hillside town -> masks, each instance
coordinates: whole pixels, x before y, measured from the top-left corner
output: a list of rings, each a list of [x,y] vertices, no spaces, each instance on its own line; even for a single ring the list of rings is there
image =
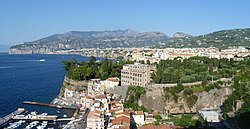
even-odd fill
[[[167,119],[170,117],[168,115],[152,110],[146,112],[142,110],[134,110],[130,108],[125,108],[124,103],[126,101],[127,97],[128,88],[132,86],[132,87],[139,86],[147,88],[152,84],[151,74],[157,69],[154,65],[135,63],[133,64],[129,64],[123,65],[121,72],[121,80],[117,77],[111,77],[104,80],[98,79],[91,79],[88,81],[78,81],[70,79],[65,77],[64,83],[65,87],[62,97],[55,99],[54,103],[62,105],[73,105],[79,107],[81,112],[85,111],[85,115],[81,116],[77,119],[74,119],[67,124],[64,128],[75,128],[84,127],[88,129],[105,129],[103,128],[112,129],[133,129],[137,128],[142,129],[179,129],[184,127],[176,126],[170,122],[164,122],[158,123],[163,119]],[[222,119],[222,115],[219,110],[214,107],[202,108],[198,113],[196,117],[210,123],[218,123]],[[226,82],[230,81],[230,79],[221,79],[220,81]],[[84,122],[83,125],[79,124],[80,120]],[[82,89],[79,91],[79,87],[86,87]],[[160,85],[155,84],[154,88]],[[177,85],[172,85],[169,87],[174,87]],[[223,127],[225,126],[219,125],[217,127]],[[193,84],[187,84],[188,85],[188,86]],[[182,84],[185,86],[186,84]]]
[[[240,47],[230,47],[227,49],[221,49],[213,47],[205,48],[168,48],[162,49],[140,48],[109,48],[101,49],[95,48],[89,49],[73,50],[57,51],[50,54],[80,54],[84,56],[91,56],[109,58],[116,58],[121,57],[125,59],[139,61],[144,61],[145,63],[148,61],[151,63],[157,63],[161,60],[165,60],[167,59],[172,60],[176,58],[188,59],[188,58],[196,56],[200,56],[204,57],[221,59],[224,58],[230,59],[232,58],[240,60],[242,58],[240,57],[245,57],[250,55],[250,49],[242,46],[238,46]]]
[[[82,118],[86,123],[86,129],[105,129],[103,128],[111,129],[123,129],[138,128],[145,129],[153,127],[159,129],[178,129],[182,127],[172,126],[163,124],[161,125],[155,126],[152,124],[156,121],[155,116],[160,115],[156,112],[147,113],[141,110],[137,111],[132,110],[124,107],[123,103],[126,95],[127,94],[123,92],[117,93],[113,92],[111,93],[107,92],[120,87],[119,84],[120,78],[109,78],[105,80],[95,79],[91,79],[88,83],[88,87],[87,91],[80,92],[75,89],[77,85],[66,87],[64,94],[61,99],[57,98],[54,103],[58,103],[66,105],[76,105],[80,107],[80,110],[88,110],[86,118]],[[65,128],[76,128],[80,126],[72,123],[77,123],[77,119],[74,119],[65,126]],[[66,80],[70,83],[69,79]],[[126,90],[127,87],[124,86]],[[72,84],[72,79],[71,82]]]

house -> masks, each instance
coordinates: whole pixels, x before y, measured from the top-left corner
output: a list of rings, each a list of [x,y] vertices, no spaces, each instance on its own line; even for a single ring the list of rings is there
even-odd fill
[[[129,128],[130,124],[130,116],[120,116],[118,117],[114,119],[113,119],[111,123],[112,123],[112,127],[116,129],[123,128]]]
[[[145,124],[154,123],[152,122],[156,121],[154,117],[156,114],[155,112],[151,113],[146,113],[145,111]]]
[[[108,110],[108,103],[107,98],[105,94],[99,94],[101,95],[97,95],[93,98],[95,98],[95,100],[99,101],[104,105],[104,109],[107,110]]]
[[[103,114],[99,111],[90,111],[87,117],[87,129],[104,129],[104,118]]]
[[[123,110],[123,105],[120,101],[116,99],[116,100],[111,101],[109,105],[109,109],[112,110],[120,109]]]
[[[82,107],[86,108],[90,108],[92,104],[93,106],[94,102],[93,98],[87,95],[88,96],[85,96],[81,97],[81,101]]]
[[[94,110],[103,111],[105,110],[104,104],[100,101],[96,100],[95,100],[93,105],[94,109]]]
[[[145,124],[145,116],[143,111],[136,111],[132,113],[132,115],[135,121],[138,126],[141,126]]]
[[[198,112],[201,114],[202,118],[208,122],[220,122],[219,115],[219,113],[215,111],[211,110],[202,110]]]
[[[75,90],[72,88],[71,87],[67,87],[66,89],[65,87],[64,97],[73,97],[74,95]]]
[[[114,87],[119,85],[119,83],[120,79],[116,77],[111,77],[113,78],[109,78],[103,81],[101,81],[101,85],[102,85],[107,88],[114,88]]]

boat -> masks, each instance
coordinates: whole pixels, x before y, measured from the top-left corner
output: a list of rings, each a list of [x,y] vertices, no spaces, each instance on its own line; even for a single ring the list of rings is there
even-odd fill
[[[49,113],[43,113],[40,115],[45,116],[49,115],[47,114]]]
[[[43,62],[45,61],[45,59],[41,59],[38,61]]]
[[[6,128],[11,129],[17,128],[23,124],[21,123],[25,123],[25,121],[21,120],[17,121],[19,122],[10,123],[8,127]]]

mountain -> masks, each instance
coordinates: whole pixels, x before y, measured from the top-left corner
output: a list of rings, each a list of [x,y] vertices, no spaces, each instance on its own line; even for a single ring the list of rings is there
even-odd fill
[[[9,52],[12,54],[34,54],[38,53],[40,54],[44,54],[61,50],[81,49],[86,48],[108,48],[113,47],[111,48],[122,47],[143,47],[147,46],[156,45],[160,43],[169,39],[170,38],[163,33],[159,32],[139,32],[129,29],[126,30],[104,31],[73,31],[61,34],[57,34],[44,38],[31,42],[26,42],[22,44],[16,45],[11,47]]]
[[[190,37],[173,38],[166,43],[164,47],[206,47],[211,47],[226,48],[230,46],[250,46],[250,28],[245,28],[247,29],[240,29],[224,30],[211,33],[203,35]]]
[[[192,37],[192,35],[186,34],[181,32],[177,32],[175,33],[174,33],[173,37],[175,38],[179,38]]]
[[[0,52],[8,52],[8,51],[10,47],[10,45],[4,45],[0,44]]]
[[[61,34],[57,34],[44,38],[31,42],[25,42],[25,43],[13,46],[10,48],[9,53],[14,54],[44,54],[53,52],[61,50],[65,50],[89,48],[102,48],[133,47],[145,47],[154,46],[154,48],[158,48],[173,47],[177,48],[190,47],[188,48],[197,47],[211,47],[226,48],[232,46],[250,46],[250,27],[245,29],[240,29],[224,30],[202,35],[197,36],[193,36],[180,32],[174,33],[173,37],[169,37],[161,32],[140,32],[133,30],[129,29],[125,30],[105,31],[73,31]]]

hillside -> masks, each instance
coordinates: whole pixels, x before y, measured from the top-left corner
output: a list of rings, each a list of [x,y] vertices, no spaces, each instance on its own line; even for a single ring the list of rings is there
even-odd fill
[[[224,30],[202,35],[198,36],[193,36],[180,32],[174,33],[173,37],[169,37],[161,32],[139,32],[129,29],[125,30],[105,31],[73,31],[61,34],[57,34],[31,42],[26,42],[22,44],[16,45],[11,47],[9,52],[12,54],[44,54],[53,52],[61,50],[69,50],[73,49],[77,50],[85,48],[107,48],[128,47],[126,48],[135,47],[144,47],[163,48],[170,47],[179,48],[190,47],[188,48],[197,47],[210,47],[227,48],[231,46],[250,46],[250,28],[242,29]],[[161,45],[164,43],[166,45]]]
[[[166,45],[161,47],[165,47],[182,47],[180,48],[189,47],[211,47],[226,48],[230,46],[250,46],[250,28],[246,28],[248,29],[242,29],[224,30],[215,32],[203,35],[191,37],[185,37],[173,38],[165,44]]]
[[[61,34],[57,34],[31,42],[26,42],[22,44],[10,47],[10,53],[13,54],[19,54],[48,53],[60,50],[82,49],[85,48],[108,48],[113,47],[111,48],[122,47],[142,47],[154,45],[160,43],[161,41],[165,41],[169,38],[163,33],[159,32],[139,32],[132,30],[128,29],[128,30],[103,31],[73,31]]]

